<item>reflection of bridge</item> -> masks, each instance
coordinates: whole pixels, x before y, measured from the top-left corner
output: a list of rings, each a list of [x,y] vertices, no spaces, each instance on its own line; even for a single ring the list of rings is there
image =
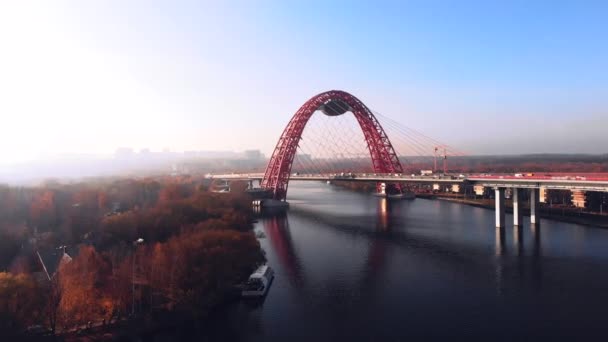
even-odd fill
[[[297,253],[292,236],[288,217],[285,212],[275,212],[269,215],[264,215],[260,217],[265,234],[282,267],[286,271],[288,279],[296,290],[303,290],[307,284],[302,263]],[[367,237],[372,240],[369,244],[363,272],[359,284],[366,293],[378,285],[379,273],[385,270],[387,258],[387,239],[379,238],[378,234],[390,233],[392,225],[391,215],[389,210],[390,202],[386,199],[381,199],[378,205],[378,211],[375,219],[376,229],[368,232]],[[289,214],[304,220],[313,220],[316,226],[323,226],[335,228],[334,224],[330,221],[325,221],[302,213],[293,212]]]
[[[436,172],[437,151],[443,151],[444,174],[440,176],[417,176],[405,174],[400,157],[376,115],[356,97],[343,91],[332,90],[317,95],[308,100],[293,116],[281,135],[264,173],[256,174],[234,174],[213,176],[220,179],[236,179],[259,180],[261,188],[257,190],[265,206],[286,206],[287,189],[289,180],[314,181],[326,181],[341,180],[353,182],[375,182],[378,193],[390,197],[398,197],[403,194],[404,184],[462,184],[489,187],[495,189],[496,211],[496,227],[505,226],[505,189],[512,189],[514,225],[519,226],[523,225],[522,208],[522,194],[524,189],[529,190],[531,223],[539,223],[538,213],[540,198],[540,189],[560,189],[582,191],[597,191],[608,192],[608,178],[580,176],[539,176],[518,174],[514,175],[474,175],[446,176],[447,146],[425,136],[412,139],[408,141],[421,156],[431,150],[421,144],[420,139],[428,139],[434,146],[434,168]],[[354,157],[350,163],[345,162],[344,153],[335,147],[334,140],[322,146],[324,150],[331,150],[337,157],[335,166],[327,163],[332,161],[325,156],[316,160],[309,153],[302,153],[305,172],[291,172],[296,152],[300,149],[304,131],[313,114],[319,110],[327,117],[338,117],[348,112],[352,113],[358,126],[360,137],[370,158],[371,167],[356,168],[350,167],[360,160],[361,153],[352,151],[348,154]],[[322,144],[337,137],[330,138],[334,127],[326,134],[321,136]],[[411,135],[411,131],[402,131],[400,135]],[[350,171],[344,172],[346,164]],[[347,140],[346,147],[351,144]],[[323,150],[320,154],[327,154]]]
[[[308,286],[305,267],[306,260],[302,260],[294,243],[288,218],[298,218],[307,228],[312,226],[316,229],[326,229],[341,235],[355,235],[368,240],[361,277],[357,279],[358,289],[363,293],[374,295],[383,280],[390,259],[391,249],[396,247],[425,254],[434,262],[444,263],[448,262],[459,268],[463,260],[462,255],[479,255],[487,252],[484,247],[443,238],[406,229],[401,231],[402,223],[398,220],[401,216],[390,210],[391,206],[399,206],[399,202],[390,201],[382,197],[377,204],[377,213],[375,220],[375,229],[368,229],[374,225],[365,219],[353,227],[350,223],[346,223],[347,228],[342,227],[342,219],[318,215],[315,211],[301,210],[290,211],[289,216],[283,212],[277,215],[268,215],[259,218],[268,241],[287,277],[297,291],[305,291]],[[521,226],[508,230],[503,227],[495,229],[494,253],[496,257],[492,262],[496,280],[496,291],[501,292],[505,289],[504,280],[508,278],[510,272],[524,272],[527,267],[539,265],[535,262],[542,255],[541,232],[538,226],[530,225],[527,229]],[[517,257],[518,263],[511,269],[505,266],[505,257]],[[527,246],[524,242],[524,234],[530,242]],[[507,232],[513,235],[510,239],[506,237]],[[477,262],[471,267],[482,267]],[[539,271],[533,273],[539,276]],[[526,258],[530,262],[524,262]]]

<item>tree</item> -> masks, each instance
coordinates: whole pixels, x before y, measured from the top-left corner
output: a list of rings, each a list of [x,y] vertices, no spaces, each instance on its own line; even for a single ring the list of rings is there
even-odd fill
[[[166,243],[154,246],[151,257],[147,258],[153,263],[149,268],[155,270],[155,276],[151,278],[151,286],[164,293],[169,302],[169,307],[195,315],[204,314],[210,308],[217,304],[234,285],[244,281],[257,265],[265,260],[261,251],[259,243],[252,232],[240,232],[232,230],[208,230],[184,233],[171,239]]]
[[[57,273],[54,278],[49,281],[44,289],[46,294],[44,310],[44,314],[48,323],[49,328],[53,334],[55,334],[58,321],[59,307],[62,297],[62,289],[59,282],[60,274]]]
[[[31,324],[38,323],[42,316],[43,307],[43,301],[41,296],[41,292],[36,283],[29,275],[23,274],[13,275],[15,274],[2,272],[0,275],[0,331],[10,334],[16,334]]]
[[[57,214],[55,204],[55,193],[51,190],[45,190],[34,198],[30,206],[30,222],[32,226],[37,227],[42,230],[48,230],[57,225]]]
[[[63,266],[59,271],[60,277],[59,285],[61,288],[62,294],[59,306],[60,316],[60,320],[65,324],[82,324],[90,321],[99,320],[103,318],[109,319],[113,311],[113,302],[109,295],[110,279],[112,270],[109,261],[101,255],[91,246],[84,246],[80,248],[78,256],[71,262]]]
[[[0,230],[0,270],[6,270],[11,264],[13,260],[19,252],[21,245],[21,241],[16,237],[11,234],[6,233],[4,230]]]

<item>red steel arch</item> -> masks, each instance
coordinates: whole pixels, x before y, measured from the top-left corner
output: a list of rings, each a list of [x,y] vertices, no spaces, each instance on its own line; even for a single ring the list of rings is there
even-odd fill
[[[402,173],[403,169],[396,153],[388,137],[373,113],[356,97],[346,92],[338,90],[331,90],[312,97],[296,112],[281,135],[267,166],[260,187],[271,190],[274,199],[285,200],[293,160],[303,131],[309,119],[315,111],[321,110],[328,115],[340,115],[348,111],[352,112],[357,120],[363,132],[372,161],[374,172],[379,173]],[[394,184],[389,187],[389,191],[396,193],[402,193],[400,184]]]

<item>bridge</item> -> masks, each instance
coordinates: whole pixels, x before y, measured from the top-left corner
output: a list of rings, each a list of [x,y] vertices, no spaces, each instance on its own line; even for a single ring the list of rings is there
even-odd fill
[[[408,184],[428,184],[469,185],[490,188],[495,191],[496,227],[505,227],[505,192],[508,188],[512,193],[514,226],[523,226],[522,193],[528,190],[530,201],[530,222],[539,225],[540,189],[552,189],[578,191],[595,191],[608,192],[608,176],[584,175],[482,174],[447,175],[447,158],[454,155],[454,149],[410,129],[404,128],[387,118],[382,121],[396,131],[392,138],[400,139],[404,146],[421,157],[428,156],[428,152],[433,149],[432,161],[434,174],[429,173],[418,175],[405,173],[401,162],[407,162],[406,154],[398,152],[376,115],[355,96],[341,90],[331,90],[317,95],[306,101],[293,116],[281,134],[264,173],[212,175],[216,179],[259,181],[261,186],[253,191],[258,193],[261,205],[269,207],[285,207],[289,180],[308,181],[328,181],[371,182],[376,183],[377,195],[390,198],[400,198],[406,195]],[[352,113],[356,128],[338,133],[348,125],[342,122],[338,127],[327,124],[329,128],[317,135],[316,142],[314,132],[303,138],[316,112],[322,113],[321,117],[331,122],[347,113]],[[308,153],[302,152],[307,141],[312,141],[314,146],[319,146],[317,150]],[[437,175],[438,156],[443,163],[443,173]],[[361,150],[353,150],[353,144],[360,142]],[[292,170],[294,163],[299,165],[301,172]]]
[[[381,174],[353,173],[348,175],[328,174],[294,174],[289,177],[290,180],[299,181],[331,181],[368,182],[381,182],[385,183],[396,182],[402,183],[451,184],[459,184],[480,185],[485,187],[500,188],[541,189],[595,191],[608,192],[608,177],[564,176],[516,176],[504,174],[498,175],[476,175],[476,174],[453,176],[448,175],[428,176]],[[218,174],[210,177],[228,180],[254,180],[261,181],[265,175],[261,173],[251,173],[247,174]]]

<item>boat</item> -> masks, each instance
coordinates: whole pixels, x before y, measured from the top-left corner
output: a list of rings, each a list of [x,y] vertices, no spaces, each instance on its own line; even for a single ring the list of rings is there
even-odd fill
[[[263,207],[266,208],[285,209],[289,208],[289,204],[287,201],[283,201],[272,199],[270,199],[266,198],[268,199],[263,199],[253,200],[252,203],[253,207],[257,207],[259,208]]]
[[[274,272],[269,265],[261,265],[255,272],[251,274],[242,291],[242,297],[261,297],[265,296],[268,291],[272,281],[274,277]]]

